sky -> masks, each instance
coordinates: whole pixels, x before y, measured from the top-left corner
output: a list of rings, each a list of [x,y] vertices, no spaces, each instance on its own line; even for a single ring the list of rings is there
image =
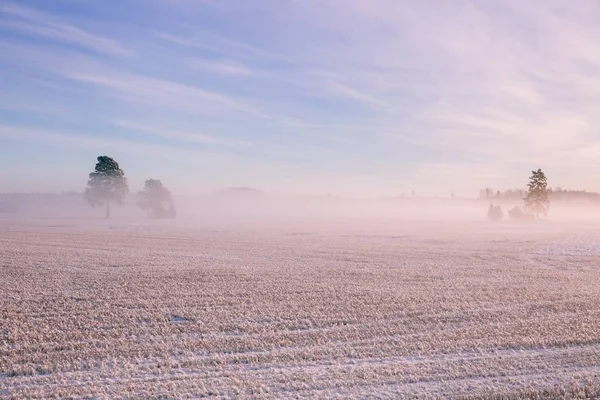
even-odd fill
[[[481,186],[502,189],[524,187],[532,169],[543,168],[551,186],[600,191],[600,2],[595,0],[415,1],[389,0],[132,0],[115,1],[69,0],[0,0],[0,192],[83,190],[98,155],[112,155],[126,172],[132,192],[142,189],[145,178],[161,179],[174,193],[203,193],[230,186],[250,186],[272,193],[327,194],[363,197],[396,196],[414,191],[421,195],[476,197]]]

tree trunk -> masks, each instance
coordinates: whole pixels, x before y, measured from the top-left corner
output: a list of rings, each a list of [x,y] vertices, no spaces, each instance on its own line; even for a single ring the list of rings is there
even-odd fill
[[[108,199],[106,202],[106,219],[109,219],[110,217],[110,202]]]

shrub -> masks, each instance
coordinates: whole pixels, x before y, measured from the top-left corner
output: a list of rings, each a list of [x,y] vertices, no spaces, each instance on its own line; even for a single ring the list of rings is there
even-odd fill
[[[492,220],[493,221],[497,221],[502,220],[504,216],[502,211],[501,206],[495,206],[491,203],[488,210],[488,219]]]
[[[140,200],[138,204],[142,209],[150,211],[150,215],[154,218],[176,218],[176,213],[171,193],[162,183],[160,180],[152,179],[147,179],[143,188],[145,189],[139,192]]]
[[[509,218],[516,220],[533,220],[535,219],[535,215],[529,212],[525,212],[522,208],[518,206],[514,206],[513,208],[508,211],[508,214]]]

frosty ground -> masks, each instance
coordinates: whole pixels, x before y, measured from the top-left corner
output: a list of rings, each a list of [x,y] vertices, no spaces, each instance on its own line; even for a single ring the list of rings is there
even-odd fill
[[[522,397],[594,397],[600,391],[600,229],[594,225],[542,222],[527,226],[519,224],[410,222],[382,225],[373,228],[279,227],[272,229],[233,228],[224,230],[172,223],[59,220],[0,220],[0,397],[150,398],[229,397],[283,398]]]

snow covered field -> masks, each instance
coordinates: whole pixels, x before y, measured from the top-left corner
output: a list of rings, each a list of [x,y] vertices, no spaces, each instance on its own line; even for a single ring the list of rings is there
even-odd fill
[[[591,397],[600,395],[600,228],[541,222],[532,227],[508,223],[420,223],[390,224],[375,228],[313,229],[303,227],[265,230],[233,229],[226,231],[179,225],[70,220],[0,220],[0,398],[187,398],[191,397],[318,398],[488,397],[492,398]]]

